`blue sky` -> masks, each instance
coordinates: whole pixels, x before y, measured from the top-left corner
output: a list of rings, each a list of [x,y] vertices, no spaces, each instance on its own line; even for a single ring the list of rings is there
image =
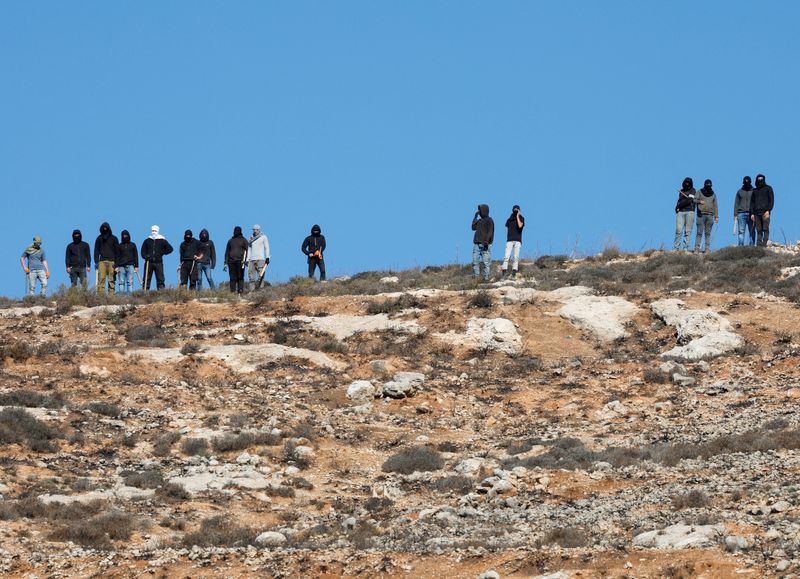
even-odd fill
[[[772,238],[800,238],[797,197],[800,84],[796,74],[800,5],[788,2],[710,1],[368,1],[3,2],[0,6],[0,189],[4,201],[0,256],[7,267],[0,281],[0,295],[19,295],[24,287],[17,259],[34,234],[42,235],[56,284],[67,282],[62,255],[75,226],[92,242],[102,221],[109,221],[116,234],[126,227],[140,244],[155,222],[176,246],[185,228],[209,228],[221,252],[234,226],[260,223],[271,239],[274,263],[267,278],[282,280],[305,271],[300,245],[313,223],[319,223],[328,239],[327,263],[331,274],[465,261],[471,249],[470,220],[478,203],[489,203],[500,228],[516,202],[528,219],[522,255],[598,250],[609,237],[628,250],[672,245],[675,193],[684,177],[713,178],[723,214],[714,246],[731,244],[732,200],[743,175],[764,172],[777,193]],[[494,257],[502,256],[502,231],[494,245]]]

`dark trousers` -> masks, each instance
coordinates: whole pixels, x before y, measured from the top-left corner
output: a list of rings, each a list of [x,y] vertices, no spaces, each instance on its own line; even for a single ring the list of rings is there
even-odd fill
[[[145,265],[146,269],[145,282],[145,289],[149,290],[151,286],[151,281],[154,274],[155,276],[157,289],[163,289],[165,286],[165,280],[163,262],[146,262]]]
[[[763,214],[755,214],[755,227],[757,235],[757,239],[756,244],[760,246],[766,246],[769,238],[769,231],[770,217],[767,217]]]
[[[80,280],[82,289],[87,289],[87,272],[86,267],[75,267],[73,266],[69,274],[70,275],[71,287],[76,287],[79,280]]]
[[[180,268],[180,287],[186,287],[188,281],[190,289],[197,289],[200,265],[193,260],[188,261],[182,261]]]
[[[319,257],[308,257],[308,277],[313,279],[315,274],[315,270],[318,266],[320,273],[320,280],[322,281],[326,279],[326,275],[325,264],[323,259]]]
[[[230,284],[230,291],[239,293],[240,294],[244,292],[244,268],[242,262],[234,262],[228,264]]]

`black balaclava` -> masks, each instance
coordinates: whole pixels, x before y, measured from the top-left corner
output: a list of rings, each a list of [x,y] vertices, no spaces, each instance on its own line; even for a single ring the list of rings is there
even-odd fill
[[[512,214],[519,212],[520,208],[520,206],[518,205],[514,205],[512,208]]]
[[[184,241],[189,242],[193,239],[193,234],[191,230],[189,229],[187,229],[184,234]]]
[[[109,237],[111,234],[111,230],[110,225],[106,222],[104,222],[100,227],[100,234],[105,238]]]
[[[765,176],[762,174],[758,174],[756,178],[756,187],[760,187],[764,185],[766,185]]]
[[[751,178],[750,176],[745,176],[743,179],[742,189],[746,191],[749,191],[753,189],[752,185]]]
[[[124,229],[121,233],[121,242],[124,243],[130,243],[130,235],[128,231]]]
[[[709,178],[704,181],[704,185],[701,191],[702,191],[705,196],[709,197],[713,195],[714,193],[712,186],[712,182]]]
[[[688,177],[683,180],[682,187],[682,191],[686,192],[692,189],[693,187],[693,180],[689,177]]]
[[[242,237],[242,229],[240,226],[236,226],[234,229],[233,236],[236,237]]]
[[[199,239],[203,242],[207,242],[209,239],[209,234],[207,230],[206,229],[202,229],[199,235]]]
[[[82,234],[80,230],[79,229],[75,229],[72,233],[72,238],[74,243],[80,243],[82,240]]]
[[[319,225],[318,224],[314,224],[311,229],[311,235],[314,236],[319,236],[321,233],[321,229]]]

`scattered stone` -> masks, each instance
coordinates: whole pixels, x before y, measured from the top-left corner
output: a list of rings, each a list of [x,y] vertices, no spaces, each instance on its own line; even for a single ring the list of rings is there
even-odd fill
[[[372,401],[376,396],[376,389],[371,382],[364,380],[358,380],[351,383],[348,387],[346,396],[350,400],[362,403]]]
[[[477,579],[500,579],[500,575],[497,571],[493,570],[487,570],[477,576]]]
[[[286,543],[287,539],[285,535],[279,532],[271,531],[267,531],[258,535],[255,540],[256,544],[263,547],[279,547]]]
[[[380,279],[380,283],[387,284],[396,284],[400,282],[399,277],[395,276],[388,276]]]
[[[436,337],[454,344],[468,346],[478,349],[490,349],[512,355],[519,353],[522,345],[522,339],[513,323],[509,320],[504,318],[487,319],[483,318],[473,318],[468,320],[466,334],[458,334],[454,332],[450,332],[443,334],[437,334]]]
[[[724,540],[725,546],[728,551],[735,552],[747,549],[748,545],[748,541],[744,538],[739,536],[731,535],[727,535]]]
[[[394,375],[393,380],[384,384],[383,389],[383,395],[390,398],[399,399],[405,398],[414,395],[421,387],[425,383],[425,378],[424,374],[413,372],[399,372]]]

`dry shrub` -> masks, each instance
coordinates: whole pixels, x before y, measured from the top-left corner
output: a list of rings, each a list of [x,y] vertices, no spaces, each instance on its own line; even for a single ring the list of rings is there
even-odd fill
[[[239,526],[228,518],[221,515],[202,520],[199,531],[185,535],[182,542],[184,546],[189,547],[196,545],[202,547],[242,547],[254,544],[258,532],[252,528]]]
[[[168,455],[172,447],[182,436],[180,432],[168,432],[159,436],[154,443],[154,448],[153,452],[155,456],[162,457]]]
[[[17,408],[5,408],[0,413],[0,443],[9,444],[25,444],[32,450],[39,452],[54,452],[56,448],[51,441],[62,436],[59,432],[42,421],[37,419],[24,410]]]
[[[410,474],[414,472],[428,472],[441,469],[443,465],[443,461],[439,452],[427,446],[419,446],[406,449],[390,457],[383,464],[381,469],[385,472],[396,472],[402,474]]]
[[[191,456],[195,456],[200,455],[205,456],[209,450],[209,444],[207,440],[203,438],[188,438],[183,440],[181,447],[181,452],[186,455]]]
[[[49,535],[50,539],[57,541],[70,541],[88,547],[100,549],[112,549],[111,541],[129,539],[135,526],[133,517],[121,511],[110,511],[112,512],[97,515],[87,520],[78,520],[72,521],[55,530]]]
[[[708,496],[702,491],[696,489],[687,493],[674,496],[672,500],[672,506],[674,510],[682,510],[688,508],[699,508],[708,506],[709,502]]]
[[[86,405],[86,410],[87,409],[94,413],[112,418],[119,418],[122,413],[122,409],[116,404],[104,402],[92,402]]]
[[[473,489],[474,481],[469,477],[461,475],[451,475],[433,482],[432,487],[436,491],[444,493],[453,493],[459,495],[463,495],[468,493]]]
[[[280,444],[281,438],[270,433],[262,432],[244,432],[239,434],[228,434],[212,439],[212,445],[215,451],[222,452],[240,451],[257,445],[272,446]]]
[[[66,405],[65,401],[57,396],[55,397],[26,389],[21,389],[8,392],[0,393],[0,406],[13,406],[33,408],[40,408],[59,409]]]
[[[590,541],[590,535],[584,528],[570,526],[566,527],[553,529],[546,533],[540,542],[544,545],[556,544],[564,548],[578,548],[587,546]]]

